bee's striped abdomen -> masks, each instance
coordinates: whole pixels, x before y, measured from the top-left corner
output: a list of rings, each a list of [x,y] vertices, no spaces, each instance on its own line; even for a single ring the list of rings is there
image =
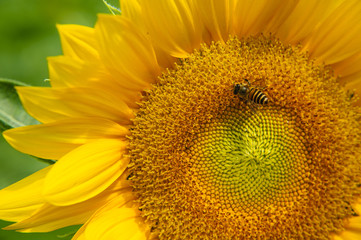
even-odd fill
[[[259,104],[263,105],[268,103],[268,99],[266,95],[264,93],[259,90],[255,88],[251,87],[251,89],[248,96],[248,99],[253,102]]]

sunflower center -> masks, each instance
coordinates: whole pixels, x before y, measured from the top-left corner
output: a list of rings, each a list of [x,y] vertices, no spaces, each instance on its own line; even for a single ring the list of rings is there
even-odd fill
[[[284,45],[272,37],[259,36],[240,40],[234,37],[224,44],[218,42],[203,46],[185,59],[180,59],[173,69],[167,69],[152,89],[145,92],[132,128],[129,148],[131,180],[138,197],[143,215],[160,239],[287,239],[328,239],[331,232],[341,231],[345,220],[355,214],[351,205],[360,194],[361,169],[357,157],[361,153],[359,145],[361,133],[358,121],[360,111],[352,105],[352,100],[340,86],[329,68],[315,64],[298,48]],[[263,105],[252,91],[266,95],[270,102]],[[235,84],[244,87],[242,94],[234,94]]]
[[[278,208],[292,207],[296,203],[301,201],[305,196],[307,185],[307,151],[303,137],[303,131],[290,113],[276,107],[270,107],[256,113],[238,108],[230,107],[224,112],[206,124],[204,130],[198,134],[197,138],[190,148],[190,167],[186,178],[191,179],[190,184],[196,191],[197,198],[207,198],[205,202],[212,200],[213,204],[218,203],[220,208],[227,205],[230,211],[238,214],[242,213],[243,217],[251,216],[255,214],[267,213],[267,207],[271,205]]]

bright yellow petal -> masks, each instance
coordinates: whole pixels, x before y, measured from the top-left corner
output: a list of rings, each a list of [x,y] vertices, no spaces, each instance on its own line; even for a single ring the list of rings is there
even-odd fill
[[[146,240],[148,233],[147,228],[140,225],[143,220],[139,215],[139,209],[127,208],[129,209],[115,209],[111,211],[105,213],[100,216],[95,220],[89,224],[85,231],[86,239],[97,240],[101,240],[105,239],[110,240]]]
[[[127,89],[136,90],[140,91],[150,87],[150,83],[155,82],[160,71],[151,42],[139,31],[137,29],[132,22],[125,18],[120,16],[100,15],[96,27],[97,38],[100,46],[101,59],[108,70],[110,72],[122,83],[119,83]]]
[[[233,17],[233,32],[241,38],[247,36],[255,34],[262,32],[265,28],[275,16],[275,13],[282,10],[285,4],[287,7],[290,3],[289,9],[293,6],[294,2],[293,1],[271,0],[266,0],[248,1],[238,0],[235,5]]]
[[[138,28],[140,28],[142,32],[145,32],[146,31],[144,22],[142,17],[142,9],[140,5],[139,0],[124,0],[120,1],[120,8],[122,11],[122,16],[123,16],[131,20],[137,27]]]
[[[345,227],[347,228],[342,232],[337,234],[334,234],[334,236],[332,236],[334,240],[357,240],[361,239],[361,217],[353,217],[349,219],[349,220]]]
[[[122,124],[130,124],[130,119],[134,117],[133,112],[121,99],[115,91],[107,92],[101,89],[95,89],[87,87],[69,88],[55,88],[33,87],[17,87],[17,91],[24,106],[28,113],[41,122],[46,123],[71,118],[92,117],[107,118]]]
[[[174,57],[182,58],[187,56],[200,46],[203,29],[199,16],[194,7],[194,4],[190,4],[189,1],[163,1],[141,0],[140,4],[145,17],[145,21],[151,37],[154,44]]]
[[[361,214],[361,203],[360,202],[361,198],[358,203],[357,201],[357,203],[352,205],[353,208],[355,212],[359,215]]]
[[[127,142],[114,139],[102,139],[86,144],[72,151],[55,163],[53,168],[46,177],[43,192],[45,199],[53,205],[64,206],[74,204],[85,201],[99,194],[111,185],[124,171],[128,164],[129,159],[123,156]]]
[[[343,240],[339,235],[333,234],[332,233],[331,238],[333,240]]]
[[[87,238],[94,235],[95,239],[99,239],[100,240],[105,238],[108,239],[140,240],[144,240],[148,239],[147,235],[149,234],[145,227],[140,226],[140,223],[144,220],[139,215],[138,217],[132,216],[133,212],[140,212],[136,209],[127,209],[129,210],[121,209],[116,209],[118,210],[108,212],[95,221],[94,223],[89,225],[88,230],[85,234],[86,234]],[[127,218],[121,218],[116,216],[123,216],[127,214]],[[104,229],[97,230],[98,226],[100,228],[106,228]]]
[[[237,1],[233,0],[229,1],[212,0],[206,3],[203,1],[194,2],[200,4],[197,7],[199,10],[201,18],[204,23],[207,30],[211,35],[211,39],[215,41],[221,41],[225,42],[228,38],[231,33],[233,33],[233,20],[234,16],[233,16]]]
[[[44,181],[46,175],[53,166],[49,166],[25,178],[20,181],[13,184],[5,188],[0,191],[0,219],[8,221],[19,221],[23,219],[28,217],[45,203],[44,199],[41,194]]]
[[[116,93],[117,97],[118,98],[132,108],[138,108],[137,102],[139,102],[141,98],[139,91],[130,90],[126,81],[121,81],[110,74],[101,62],[85,62],[77,60],[64,56],[53,57],[48,58],[51,85],[56,88],[69,87],[81,87],[86,86],[94,89],[100,89],[103,91]]]
[[[332,12],[341,4],[341,0],[301,0],[297,5],[289,16],[286,21],[285,20],[277,31],[277,36],[285,42],[293,44],[297,44],[300,42],[308,35]]]
[[[17,230],[23,232],[47,232],[73,225],[84,224],[98,209],[103,207],[115,199],[119,202],[118,203],[134,200],[135,196],[129,184],[129,181],[126,181],[124,175],[123,179],[119,179],[99,195],[86,201],[76,204],[68,206],[54,206],[47,203],[44,205],[30,217],[22,221],[9,226],[4,229],[9,230]]]
[[[126,17],[127,18],[136,26],[139,31],[146,35],[148,34],[148,29],[147,31],[146,26],[142,13],[142,9],[139,0],[122,0],[120,3],[122,11],[122,16]],[[157,61],[159,65],[162,68],[167,68],[173,66],[175,59],[158,47],[153,45],[155,53],[157,57]]]
[[[97,45],[95,37],[95,30],[89,27],[77,25],[57,25],[58,30],[60,35],[61,42],[64,55],[72,58],[85,60],[90,61],[94,61],[94,59],[98,59],[98,52],[96,48]]]
[[[87,240],[85,234],[86,225],[83,225],[76,233],[71,240]]]
[[[133,201],[134,192],[129,192],[127,197],[120,196],[107,203],[104,207],[100,208],[75,236],[73,240],[78,239],[78,237],[90,240],[112,239],[137,240],[153,239],[152,235],[151,235],[149,226],[144,223],[144,219],[140,216],[141,212],[138,208],[138,204]]]
[[[106,119],[96,118],[76,118],[63,120],[50,123],[31,126],[27,126],[8,130],[3,133],[5,138],[9,143],[13,147],[19,151],[27,154],[47,159],[58,159],[67,153],[83,144],[99,139],[104,139],[111,138],[118,139],[130,133],[128,129],[116,123]]]
[[[361,97],[361,71],[354,74],[350,75],[349,76],[340,78],[340,82],[343,83],[345,83],[345,89],[348,90],[355,91],[359,97],[360,95]]]
[[[338,75],[342,78],[340,79],[342,83],[347,83],[349,79],[350,80],[349,76],[361,75],[361,51],[346,59],[342,61],[332,65],[332,67],[334,70],[336,75]]]
[[[347,231],[353,231],[351,232],[357,233],[361,240],[361,216],[357,216],[359,217],[354,217],[350,218],[349,222],[348,222],[346,227]]]
[[[357,240],[361,239],[361,216],[356,216],[358,217],[352,217],[348,219],[345,225],[345,231],[338,233],[333,234],[331,237],[332,240]],[[357,203],[352,205],[353,210],[359,215],[361,212],[361,203],[357,201]]]
[[[266,16],[265,17],[269,17],[264,26],[262,32],[267,33],[276,33],[281,25],[283,24],[295,8],[300,0],[278,1],[279,0],[274,1],[272,0],[268,3],[267,7],[271,7],[272,11],[271,13],[269,9],[264,8],[264,9],[265,10],[260,13],[261,15],[265,14]],[[259,17],[264,18],[263,15]],[[274,5],[275,6],[270,6],[270,5]]]
[[[361,51],[361,5],[359,1],[345,1],[337,7],[324,21],[303,43],[304,49],[309,51],[311,58],[315,58],[319,61],[328,64],[333,64],[341,61]]]
[[[134,200],[136,197],[134,193],[131,188],[126,188],[130,190],[124,192],[118,196],[112,199],[105,204],[95,212],[92,216],[78,231],[75,235],[72,240],[86,239],[85,235],[85,231],[88,226],[92,221],[96,219],[104,213],[116,209],[124,207],[131,207],[135,206]],[[120,181],[124,182],[126,180],[124,179]]]
[[[66,56],[58,56],[54,57],[48,57],[48,65],[50,78],[50,82],[53,87],[69,87],[84,86],[85,83],[90,83],[100,81],[100,79],[106,78],[107,74],[106,70],[103,67],[100,62],[96,61],[92,62],[86,62]]]

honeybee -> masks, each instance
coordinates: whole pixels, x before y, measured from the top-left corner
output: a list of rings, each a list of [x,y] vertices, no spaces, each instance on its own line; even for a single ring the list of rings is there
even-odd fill
[[[246,84],[235,84],[234,89],[234,94],[239,96],[242,100],[244,100],[246,104],[248,103],[252,105],[256,104],[265,105],[269,102],[268,98],[261,90],[251,86],[251,85],[248,79],[243,79],[248,83]]]

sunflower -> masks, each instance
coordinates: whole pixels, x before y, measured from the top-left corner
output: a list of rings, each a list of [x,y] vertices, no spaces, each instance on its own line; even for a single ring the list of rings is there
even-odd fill
[[[72,225],[83,224],[73,239],[349,239],[361,239],[361,161],[361,111],[359,98],[361,82],[361,5],[359,1],[301,1],[262,0],[257,2],[241,0],[217,1],[171,1],[123,0],[121,4],[122,15],[99,15],[95,28],[73,25],[58,25],[64,55],[48,58],[51,87],[18,87],[17,91],[26,110],[42,124],[6,130],[4,137],[17,150],[37,157],[57,160],[53,164],[0,191],[0,218],[15,223],[5,228],[24,232],[45,232]]]

